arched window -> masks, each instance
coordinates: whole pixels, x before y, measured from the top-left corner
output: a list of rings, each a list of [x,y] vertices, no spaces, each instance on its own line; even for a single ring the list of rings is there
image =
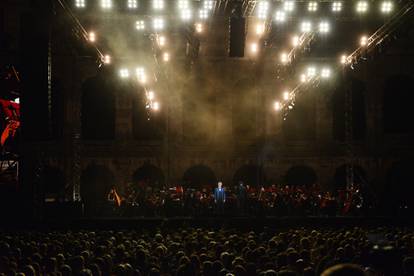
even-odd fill
[[[386,206],[390,208],[395,210],[403,208],[412,213],[413,213],[414,204],[413,203],[412,196],[414,193],[414,185],[412,185],[412,172],[414,168],[414,162],[409,160],[405,160],[394,163],[391,168],[388,172],[386,180],[386,186],[385,193],[383,197],[383,200]]]
[[[287,171],[285,176],[286,184],[290,186],[310,186],[316,183],[317,181],[317,176],[315,172],[312,168],[307,166],[302,165],[300,166],[296,166],[292,167]]]
[[[190,188],[196,188],[211,187],[216,185],[217,181],[217,179],[212,169],[204,165],[197,165],[192,167],[191,167],[184,172],[183,178],[184,186]]]
[[[352,166],[353,176],[353,183],[362,186],[366,184],[367,184],[367,179],[365,170],[361,167],[357,165],[346,164],[337,168],[335,172],[334,179],[334,185],[335,190],[344,190],[347,186],[347,169],[351,166]]]
[[[387,79],[384,86],[384,113],[383,120],[385,133],[414,133],[414,122],[413,124],[414,115],[412,107],[414,99],[414,78],[408,75],[396,75]]]
[[[115,186],[115,178],[113,174],[107,167],[100,165],[90,165],[82,172],[81,179],[81,196],[83,201],[88,208],[90,210],[101,207],[107,200],[107,196],[111,188],[111,187]]]
[[[332,97],[333,130],[334,139],[340,141],[345,141],[346,127],[347,120],[349,124],[352,120],[352,140],[361,140],[365,137],[366,129],[365,96],[364,98],[365,88],[364,83],[353,78],[350,82],[350,87],[341,86],[336,89]],[[347,106],[346,103],[346,89],[351,89],[351,101],[350,99],[351,107],[350,105],[346,111]],[[347,119],[346,112],[350,115]]]
[[[63,173],[60,169],[53,167],[48,166],[46,167],[45,167],[42,173],[43,195],[44,193],[45,198],[53,198],[57,200],[65,199],[64,198],[65,194],[65,178]]]
[[[102,72],[100,72],[97,76],[89,79],[83,84],[82,103],[81,110],[82,138],[89,140],[105,140],[114,139],[115,133],[115,98],[113,92],[113,85],[111,85],[111,78]]]

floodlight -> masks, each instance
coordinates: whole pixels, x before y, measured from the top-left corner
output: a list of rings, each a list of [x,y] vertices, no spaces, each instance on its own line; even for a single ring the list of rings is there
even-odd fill
[[[286,90],[283,94],[283,99],[286,101],[290,99],[290,93],[287,91]]]
[[[104,55],[103,59],[103,63],[106,64],[110,64],[111,62],[111,56],[109,55]]]
[[[343,64],[347,63],[347,56],[346,55],[342,55],[340,59],[341,64]]]
[[[277,100],[274,104],[274,108],[277,112],[278,111],[281,109],[281,103],[278,101]]]
[[[153,0],[152,5],[153,9],[156,10],[163,10],[165,5],[164,4],[164,0]]]
[[[300,37],[296,35],[295,34],[292,38],[292,44],[295,48],[296,47],[300,44]]]
[[[251,43],[250,48],[252,53],[257,53],[258,51],[258,44],[256,43]]]
[[[129,76],[129,70],[125,68],[124,68],[120,70],[120,77],[123,78],[128,78]]]
[[[170,60],[170,56],[169,53],[163,53],[163,60],[164,62],[168,62]]]
[[[187,21],[191,19],[192,15],[192,14],[191,10],[187,9],[183,9],[185,10],[181,10],[180,15],[180,16],[183,21]]]
[[[321,73],[321,78],[325,79],[330,78],[331,74],[331,72],[330,68],[322,68]]]
[[[366,13],[368,9],[368,2],[364,1],[360,1],[357,3],[356,10],[359,13]]]
[[[302,22],[301,27],[301,31],[305,33],[310,32],[312,29],[312,23],[308,21],[304,21],[306,22]]]
[[[112,7],[112,0],[101,0],[101,8],[105,10],[111,9]]]
[[[145,28],[145,21],[143,20],[138,20],[137,22],[136,20],[136,25],[135,25],[137,30],[144,30]]]
[[[138,5],[138,1],[136,0],[128,0],[127,3],[128,10],[129,9],[137,9]]]
[[[318,3],[316,2],[309,2],[308,5],[308,11],[311,12],[316,12],[318,8]]]
[[[95,32],[92,31],[88,33],[88,40],[91,42],[95,42],[96,40],[96,36]]]
[[[360,45],[362,46],[366,46],[368,44],[368,40],[367,35],[366,37],[365,35],[361,37],[360,40]]]
[[[161,35],[157,37],[157,41],[159,46],[161,47],[165,46],[166,42],[166,40],[165,36]]]
[[[328,22],[324,21],[322,21],[321,23],[320,21],[319,28],[319,32],[322,33],[328,33],[330,29],[330,26]]]
[[[310,78],[314,77],[316,74],[316,68],[312,66],[311,66],[307,68],[307,72],[306,75]]]
[[[332,11],[335,13],[341,12],[342,10],[342,2],[333,2],[332,5]]]
[[[381,3],[381,12],[386,14],[390,13],[393,9],[393,3],[390,1],[385,1]]]
[[[204,9],[200,9],[202,10],[199,10],[199,18],[202,19],[207,19],[208,17],[208,10]]]
[[[86,6],[85,0],[76,0],[75,3],[75,7],[78,8],[85,8]]]
[[[300,81],[302,82],[306,82],[307,80],[307,76],[305,74],[301,74],[300,77]]]
[[[268,12],[269,8],[269,2],[267,1],[260,1],[258,4],[258,17],[261,19],[266,19],[267,17]]]
[[[295,6],[295,5],[294,1],[285,1],[283,7],[283,9],[287,12],[292,12],[294,10]]]
[[[154,18],[153,21],[153,26],[154,30],[162,30],[164,27],[164,20],[161,18]]]
[[[203,3],[203,8],[207,10],[212,10],[214,6],[214,2],[216,1],[210,0],[205,0]]]
[[[154,102],[152,105],[152,109],[155,111],[158,111],[160,107],[160,106],[158,102]]]
[[[195,29],[197,33],[199,33],[203,32],[203,24],[201,23],[196,23],[195,25]]]
[[[265,25],[264,23],[260,23],[256,25],[256,34],[258,35],[262,35],[264,33],[265,29]]]
[[[178,3],[178,9],[182,10],[189,9],[189,1],[187,0],[179,0]]]
[[[289,57],[287,53],[283,52],[280,56],[281,63],[283,64],[287,64],[289,61]]]
[[[155,93],[153,91],[149,91],[147,96],[148,100],[152,101],[155,97]]]
[[[283,11],[279,11],[281,10],[277,11],[276,10],[275,17],[276,22],[285,22],[286,18],[286,13]]]

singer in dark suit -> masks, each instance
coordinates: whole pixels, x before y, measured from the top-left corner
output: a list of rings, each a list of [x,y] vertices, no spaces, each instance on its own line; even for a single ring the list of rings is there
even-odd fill
[[[215,188],[214,193],[214,198],[216,206],[217,213],[221,214],[222,213],[224,208],[224,204],[226,200],[225,190],[222,186],[222,182],[218,182],[218,186]]]

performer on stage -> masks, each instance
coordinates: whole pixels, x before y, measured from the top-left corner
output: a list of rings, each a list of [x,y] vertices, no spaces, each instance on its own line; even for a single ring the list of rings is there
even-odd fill
[[[224,204],[226,200],[226,197],[224,188],[222,186],[222,182],[220,181],[219,180],[217,188],[215,188],[214,193],[214,199],[216,204],[217,212],[218,213],[222,213],[224,208]]]
[[[114,206],[119,207],[121,206],[121,198],[118,194],[116,190],[115,186],[112,186],[108,194],[107,199],[110,202],[114,203]]]
[[[243,183],[242,180],[241,182],[240,180],[238,189],[237,194],[239,209],[240,213],[243,214],[245,213],[247,196],[247,192],[246,188]]]

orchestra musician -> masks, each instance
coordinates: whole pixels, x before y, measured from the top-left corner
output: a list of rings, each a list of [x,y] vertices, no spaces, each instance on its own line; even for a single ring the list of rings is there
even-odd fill
[[[122,200],[118,193],[117,192],[115,186],[112,186],[107,196],[107,198],[108,202],[112,203],[114,207],[120,207],[121,205]]]

